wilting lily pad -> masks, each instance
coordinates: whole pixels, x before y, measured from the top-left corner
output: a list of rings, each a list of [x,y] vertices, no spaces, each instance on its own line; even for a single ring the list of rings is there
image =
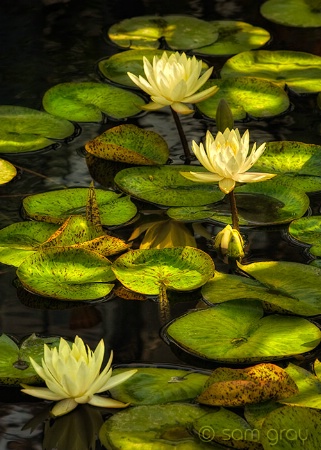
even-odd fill
[[[281,310],[304,316],[311,316],[321,314],[321,297],[319,277],[320,269],[304,269],[309,266],[297,263],[294,268],[291,264],[289,268],[284,262],[276,262],[274,267],[269,264],[266,267],[264,262],[252,263],[257,265],[257,269],[268,272],[271,268],[271,277],[266,282],[237,275],[220,273],[216,271],[215,276],[202,287],[202,295],[206,302],[210,304],[216,304],[231,300],[244,299],[244,302],[257,299],[269,304],[269,308],[276,307],[278,311]],[[249,264],[241,267],[246,271]],[[301,282],[301,290],[296,288]]]
[[[8,161],[1,159],[0,160],[0,185],[5,184],[9,182],[16,176],[17,172],[15,166]]]
[[[191,370],[155,367],[137,367],[137,371],[134,377],[115,387],[110,390],[112,398],[133,405],[146,405],[166,403],[174,401],[186,401],[194,399],[201,392],[208,377],[208,375]],[[113,370],[113,376],[128,369],[117,368]]]
[[[186,206],[203,205],[219,201],[224,197],[224,193],[218,188],[217,184],[211,183],[197,183],[189,180],[178,173],[185,168],[181,165],[176,166],[138,167],[125,169],[119,172],[115,178],[115,182],[118,187],[125,192],[133,196],[146,201],[162,205],[171,206]],[[193,171],[201,172],[205,170],[202,166],[192,166]]]
[[[158,133],[142,129],[132,124],[123,124],[109,129],[99,136],[88,142],[85,147],[88,152],[100,158],[131,164],[144,165],[152,165],[165,164],[169,156],[169,149],[167,143]]]
[[[18,106],[0,105],[0,153],[16,153],[36,151],[52,145],[58,140],[64,139],[70,136],[74,133],[74,125],[67,120],[51,115],[46,112],[40,111],[25,107]]]
[[[207,309],[192,311],[176,319],[164,328],[164,337],[173,345],[178,346],[190,354],[205,359],[233,363],[276,360],[308,352],[317,346],[321,340],[321,332],[319,328],[307,320],[300,317],[291,316],[271,315],[264,317],[261,303],[254,300],[246,303],[239,300],[231,300]]]
[[[93,82],[71,82],[69,83],[62,83],[54,86],[47,91],[43,98],[43,107],[48,113],[70,120],[77,122],[102,122],[104,114],[115,119],[121,119],[136,115],[141,112],[140,107],[146,103],[141,97],[134,93],[112,85]]]
[[[209,22],[218,34],[218,39],[213,44],[198,48],[194,50],[194,53],[208,55],[223,55],[236,54],[240,52],[258,48],[267,43],[270,39],[270,33],[266,30],[260,27],[253,26],[245,22],[237,21],[219,20]]]
[[[23,207],[27,215],[36,220],[54,223],[62,223],[71,215],[77,215],[81,213],[85,213],[85,208],[87,202],[88,188],[69,188],[71,189],[58,190],[32,195],[23,199]],[[99,209],[101,224],[109,226],[122,224],[133,218],[137,212],[137,208],[131,201],[129,197],[122,197],[114,192],[106,190],[98,189],[95,190]]]
[[[181,403],[169,403],[164,405],[143,405],[134,407],[115,414],[106,421],[101,428],[99,434],[99,438],[102,444],[108,449],[112,449],[133,450],[135,447],[140,450],[149,450],[152,448],[159,450],[190,450],[221,449],[222,447],[204,443],[195,436],[190,433],[190,429],[194,421],[204,415],[208,411],[196,405]]]
[[[310,253],[315,256],[321,256],[321,216],[313,216],[309,217],[303,217],[290,223],[289,230],[290,235],[295,239],[311,246],[309,250]]]
[[[80,248],[70,248],[58,247],[40,251],[26,258],[18,268],[16,273],[24,288],[36,294],[50,297],[62,300],[92,300],[104,297],[112,290],[113,286],[109,282],[115,279],[114,275],[111,269],[111,264],[108,259],[94,252]]]
[[[307,94],[316,93],[321,90],[321,57],[316,55],[304,52],[281,50],[270,51],[266,50],[250,51],[242,52],[230,58],[224,65],[221,71],[221,78],[234,77],[256,77],[265,79],[276,82],[282,87],[286,85],[293,91],[298,94]]]
[[[250,75],[247,77],[238,77],[236,73],[235,76],[231,76],[227,78],[211,80],[207,81],[201,89],[205,89],[215,85],[219,86],[219,91],[213,96],[208,99],[198,103],[197,108],[200,112],[210,118],[215,119],[220,100],[223,99],[227,101],[233,114],[234,120],[240,120],[245,119],[247,115],[257,118],[262,118],[275,116],[285,112],[290,106],[289,98],[283,88],[267,80],[256,78]]]
[[[29,358],[31,356],[39,365],[43,357],[44,345],[45,343],[51,347],[59,345],[59,338],[41,338],[33,334],[19,342],[11,338],[5,334],[0,335],[0,384],[9,385],[15,385],[19,386],[21,383],[32,384],[42,381],[36,373],[31,364]]]
[[[157,49],[160,45],[160,38],[164,37],[170,49],[185,50],[198,48],[215,42],[218,36],[217,31],[212,27],[210,23],[192,16],[178,15],[169,15],[165,16],[142,16],[126,19],[111,26],[108,31],[108,35],[109,39],[119,46],[134,49]]]
[[[49,238],[57,229],[57,225],[42,222],[32,221],[28,221],[24,222],[18,222],[10,225],[0,230],[0,263],[11,265],[18,267],[26,257],[38,250],[39,246]]]
[[[262,16],[271,21],[285,26],[302,27],[321,27],[321,21],[320,0],[287,0],[285,3],[284,0],[269,0],[261,5],[260,12]]]

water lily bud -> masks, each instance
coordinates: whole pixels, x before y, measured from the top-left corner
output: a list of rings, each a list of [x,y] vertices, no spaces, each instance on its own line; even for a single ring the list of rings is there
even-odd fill
[[[244,257],[244,241],[241,235],[238,230],[234,229],[228,224],[224,229],[217,234],[214,241],[214,246],[224,259],[224,257],[235,259],[239,259]]]
[[[234,120],[232,112],[227,101],[223,99],[222,98],[219,102],[216,113],[216,122],[217,130],[222,132],[223,133],[224,132],[226,128],[233,129],[234,125]]]

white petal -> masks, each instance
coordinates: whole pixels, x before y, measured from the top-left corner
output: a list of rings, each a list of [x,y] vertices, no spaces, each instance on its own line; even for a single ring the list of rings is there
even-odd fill
[[[227,194],[233,190],[235,186],[235,182],[233,179],[227,178],[223,178],[219,183],[219,188],[226,194]]]
[[[171,104],[171,108],[178,113],[185,115],[190,114],[194,112],[194,110],[189,108],[189,107],[182,103],[178,102],[173,102],[175,103]]]
[[[208,98],[215,94],[219,89],[217,86],[213,86],[209,88],[195,94],[191,96],[185,98],[184,101],[186,103],[197,103],[207,99]]]
[[[204,172],[180,172],[181,175],[190,180],[196,182],[206,182],[204,183],[216,182],[222,180],[222,178],[220,175],[209,172]]]
[[[112,408],[123,408],[128,406],[128,403],[126,404],[119,401],[113,399],[100,396],[96,396],[94,395],[88,403],[91,405],[99,407]]]
[[[75,409],[78,405],[78,404],[75,400],[71,399],[66,399],[62,400],[56,404],[54,406],[51,411],[51,414],[56,417],[59,416],[66,414]]]
[[[241,174],[237,174],[237,176],[235,176],[235,180],[239,182],[245,182],[245,183],[249,182],[253,182],[264,181],[272,178],[276,176],[276,174],[261,173],[251,172],[246,172],[248,173]]]
[[[96,391],[97,393],[112,389],[114,387],[124,382],[134,375],[137,371],[137,369],[132,369],[134,370],[129,370],[109,378],[108,383],[101,388],[100,390]]]
[[[21,391],[29,395],[39,398],[47,400],[55,400],[53,401],[61,400],[66,397],[60,396],[56,393],[47,388],[41,387],[35,387],[22,384],[23,389]]]

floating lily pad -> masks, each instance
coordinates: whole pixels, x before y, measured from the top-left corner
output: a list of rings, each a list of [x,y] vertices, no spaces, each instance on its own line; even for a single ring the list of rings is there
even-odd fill
[[[18,106],[0,105],[0,153],[16,153],[36,151],[50,146],[57,142],[70,136],[74,133],[74,125],[67,120],[51,115],[46,112],[40,111],[25,107]]]
[[[142,111],[140,107],[146,103],[141,97],[134,93],[112,85],[93,82],[70,82],[56,85],[49,89],[45,94],[43,98],[43,107],[48,113],[70,120],[77,122],[102,122],[104,114],[115,119],[121,119],[136,115]]]
[[[304,52],[281,50],[270,51],[266,50],[257,50],[253,51],[242,52],[230,58],[224,65],[221,71],[221,78],[234,77],[256,77],[269,80],[278,83],[282,88],[286,85],[293,91],[298,94],[310,94],[319,92],[321,89],[321,57],[316,55]]]
[[[88,142],[85,147],[88,152],[100,158],[131,164],[144,165],[152,165],[165,164],[169,156],[169,149],[165,140],[157,133],[142,129],[132,124],[123,124],[109,129],[99,136]]]
[[[235,363],[259,361],[268,361],[280,359],[308,352],[317,346],[321,340],[321,333],[320,329],[307,320],[300,317],[291,316],[271,315],[263,317],[263,310],[260,302],[252,301],[247,303],[237,300],[231,300],[207,309],[192,311],[176,319],[164,328],[164,337],[173,345],[178,346],[190,354],[205,359]]]
[[[197,183],[189,180],[178,173],[183,170],[184,166],[179,165],[177,166],[143,167],[128,168],[121,171],[116,175],[115,180],[116,185],[122,190],[127,193],[142,200],[162,205],[171,206],[186,206],[203,205],[219,201],[224,197],[224,193],[219,189],[217,184],[211,183]],[[206,170],[200,166],[192,166],[193,171],[201,172]]]
[[[205,414],[207,411],[196,405],[181,403],[170,403],[163,405],[144,405],[138,406],[119,412],[108,419],[101,428],[99,434],[99,438],[102,444],[108,449],[112,449],[133,450],[135,447],[141,450],[149,450],[152,448],[159,450],[191,450],[220,449],[223,447],[204,443],[195,436],[190,433],[190,429],[194,421]]]
[[[92,300],[102,298],[109,294],[113,287],[109,282],[115,279],[111,267],[111,263],[104,257],[91,251],[79,248],[67,248],[60,247],[40,251],[26,258],[18,268],[16,273],[24,288],[36,294],[50,297],[62,300]]]
[[[269,0],[261,5],[260,10],[262,16],[271,21],[285,26],[302,27],[321,27],[321,17],[320,4],[319,0],[287,0],[285,3],[284,0]]]
[[[9,182],[16,176],[17,172],[17,171],[14,165],[13,165],[8,161],[1,159],[0,160],[0,185],[5,184]]]
[[[33,334],[19,342],[4,334],[3,333],[0,337],[0,384],[20,386],[21,383],[32,384],[38,383],[42,381],[36,373],[31,364],[29,357],[32,357],[40,365],[43,357],[44,345],[45,343],[51,347],[58,346],[60,339],[58,338],[41,338]]]
[[[49,238],[57,229],[57,225],[42,222],[32,221],[26,222],[18,222],[10,225],[0,230],[0,263],[11,265],[18,267],[24,259],[38,250],[39,246]]]
[[[146,405],[166,403],[176,401],[187,401],[193,399],[200,394],[209,375],[192,370],[154,367],[137,367],[137,371],[134,377],[115,387],[110,390],[112,398],[133,405]],[[113,376],[128,369],[117,368],[113,370]]]
[[[175,50],[189,50],[208,45],[216,41],[218,34],[216,30],[212,27],[210,23],[192,16],[178,15],[169,15],[165,16],[142,16],[126,19],[111,26],[108,31],[108,36],[111,41],[121,47],[136,49],[156,49],[160,47],[160,38],[164,37],[169,47]]]
[[[27,215],[33,219],[43,221],[59,224],[64,222],[70,215],[77,215],[81,213],[85,213],[85,209],[87,201],[88,188],[69,188],[71,189],[58,190],[32,195],[23,199],[23,207]],[[95,190],[99,209],[101,224],[109,226],[122,224],[133,218],[137,212],[137,208],[131,201],[129,197],[122,197],[114,192],[106,190],[98,189]]]
[[[295,239],[311,246],[309,250],[310,253],[315,256],[321,256],[321,216],[313,216],[309,217],[303,217],[290,223],[289,230],[290,235]]]
[[[266,30],[260,27],[257,27],[247,23],[239,21],[217,20],[219,21],[210,21],[214,29],[218,34],[218,39],[213,44],[198,48],[194,50],[194,53],[205,55],[223,55],[236,54],[240,52],[258,48],[267,43],[270,39],[270,33]]]
[[[221,99],[227,100],[233,116],[234,120],[242,120],[249,116],[257,118],[262,118],[275,116],[285,112],[290,106],[289,98],[283,88],[267,80],[256,78],[252,76],[244,77],[238,77],[237,74],[228,78],[209,80],[203,85],[202,90],[215,85],[219,87],[218,92],[213,96],[197,104],[197,109],[203,114],[213,119],[216,118],[217,109]]]

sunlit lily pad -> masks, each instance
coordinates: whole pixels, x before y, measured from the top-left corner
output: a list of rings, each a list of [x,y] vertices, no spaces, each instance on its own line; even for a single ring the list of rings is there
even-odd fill
[[[236,54],[240,52],[258,48],[267,43],[270,39],[270,33],[266,30],[260,27],[257,27],[247,23],[239,21],[218,20],[209,22],[213,27],[216,32],[218,32],[218,39],[213,44],[198,48],[194,50],[194,53],[206,55],[229,55]]]
[[[51,347],[59,344],[59,338],[41,338],[33,334],[19,342],[4,334],[0,335],[0,384],[20,386],[20,383],[33,384],[42,381],[36,373],[30,362],[29,357],[32,357],[39,365],[43,356],[43,352],[45,343]]]
[[[101,428],[99,434],[99,438],[102,444],[108,449],[112,449],[133,450],[135,447],[140,450],[149,450],[153,448],[160,450],[191,450],[220,449],[223,447],[204,443],[195,436],[190,433],[190,429],[194,421],[204,415],[208,411],[196,405],[181,403],[170,403],[163,405],[146,405],[136,406],[119,412],[108,419]]]
[[[185,50],[198,48],[215,42],[218,36],[217,31],[212,27],[210,23],[192,16],[174,15],[168,15],[166,16],[140,16],[122,20],[122,21],[111,26],[108,31],[108,36],[110,40],[119,46],[134,49],[157,49],[160,45],[160,38],[164,37],[170,49],[177,50]]]
[[[85,147],[88,152],[100,158],[131,164],[144,165],[152,165],[165,164],[169,156],[169,149],[167,143],[158,133],[142,129],[132,124],[123,124],[109,129],[99,136],[88,142]]]
[[[74,133],[74,125],[67,120],[51,115],[46,112],[40,111],[25,107],[18,106],[0,105],[0,153],[16,153],[36,151],[50,146],[57,142],[70,136]]]
[[[238,77],[236,73],[235,76],[231,76],[227,78],[210,80],[205,83],[202,89],[205,89],[217,84],[219,91],[213,96],[208,99],[198,103],[197,108],[200,112],[210,118],[215,119],[218,106],[221,99],[227,100],[235,121],[245,119],[247,115],[257,118],[262,118],[275,116],[285,112],[290,106],[289,98],[283,88],[270,81],[253,77],[250,73],[247,77]]]
[[[310,351],[321,342],[321,332],[319,328],[304,318],[292,316],[271,315],[264,317],[261,303],[254,300],[246,303],[239,300],[231,300],[207,309],[198,310],[189,312],[171,322],[164,330],[164,336],[172,345],[177,346],[192,355],[203,359],[233,363],[276,360],[304,353]]]
[[[142,200],[162,205],[171,206],[186,206],[203,205],[219,201],[225,196],[215,183],[197,183],[189,180],[178,173],[184,169],[182,165],[177,166],[141,167],[124,169],[117,174],[115,178],[115,183],[120,189],[129,194]],[[206,171],[203,167],[197,166],[193,166],[193,171]]]
[[[24,288],[36,294],[50,297],[62,300],[92,300],[102,298],[109,294],[113,287],[109,282],[115,279],[111,268],[111,264],[108,259],[98,254],[91,251],[79,248],[68,248],[58,247],[37,252],[25,259],[18,268],[16,273]]]
[[[317,0],[287,0],[285,3],[284,0],[269,0],[261,5],[260,10],[262,16],[271,21],[285,26],[302,27],[321,27],[321,19],[320,2]]]
[[[105,114],[115,119],[121,119],[136,115],[141,112],[140,107],[146,103],[141,97],[134,93],[112,85],[94,82],[70,82],[56,85],[49,89],[45,94],[43,98],[43,107],[48,113],[70,120],[77,122],[101,122]]]
[[[279,177],[273,179],[265,182],[251,183],[235,188],[235,194],[239,217],[239,223],[243,226],[262,226],[275,224],[288,223],[295,219],[303,216],[309,207],[309,199],[303,190],[301,191],[293,185],[280,182]],[[213,205],[208,205],[196,207],[169,208],[168,213],[169,217],[178,220],[209,220],[220,223],[231,224],[232,222],[228,198],[225,197],[223,201]],[[262,169],[266,172],[266,168]]]
[[[204,384],[208,378],[208,375],[191,370],[156,367],[137,367],[137,371],[134,377],[115,387],[110,390],[112,398],[133,405],[146,405],[166,403],[174,401],[186,401],[194,399],[202,391]],[[117,368],[113,370],[113,376],[128,369]]]
[[[17,172],[15,166],[8,161],[1,159],[0,160],[0,185],[5,184],[9,182],[16,176]]]
[[[45,242],[57,229],[57,225],[42,222],[32,221],[28,221],[24,222],[18,222],[10,225],[0,230],[0,263],[11,265],[18,267],[24,259],[35,252],[43,242]]]
[[[85,207],[87,202],[88,188],[69,188],[71,189],[58,190],[32,195],[24,198],[23,203],[24,210],[28,216],[36,220],[54,223],[62,223],[71,215],[77,215],[81,213],[85,213]],[[101,224],[109,226],[122,224],[133,218],[137,212],[136,206],[131,201],[129,197],[122,197],[114,192],[97,188],[96,193],[99,209]]]
[[[282,88],[286,85],[293,91],[298,94],[307,94],[316,93],[321,90],[321,57],[316,55],[304,52],[283,50],[267,51],[269,50],[258,50],[242,52],[230,58],[224,65],[221,71],[222,78],[233,77],[256,77],[266,79],[278,83]]]
[[[290,235],[297,240],[311,246],[309,250],[310,253],[315,256],[321,256],[321,216],[313,216],[309,217],[303,217],[290,223],[289,230]]]

